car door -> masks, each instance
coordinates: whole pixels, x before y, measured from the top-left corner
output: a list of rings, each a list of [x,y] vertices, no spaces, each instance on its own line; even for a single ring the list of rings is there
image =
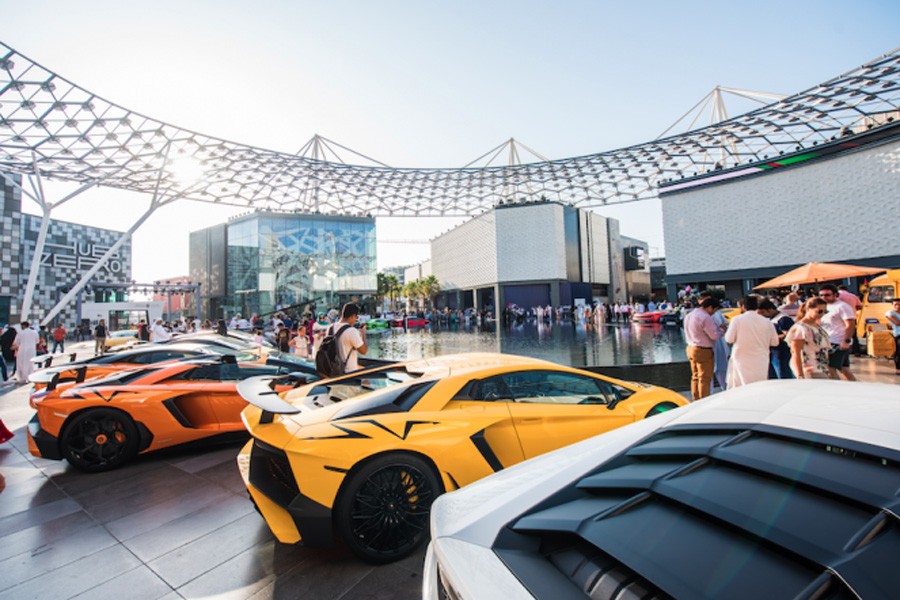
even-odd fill
[[[208,430],[219,428],[219,421],[211,405],[209,386],[218,381],[220,364],[208,364],[186,369],[159,384],[170,393],[172,397],[164,402],[168,410],[182,427]]]
[[[267,366],[246,364],[240,365],[227,362],[219,365],[219,380],[210,382],[206,388],[211,406],[222,431],[243,430],[243,424],[240,416],[243,409],[247,407],[247,403],[237,392],[236,388],[238,383],[247,378],[266,375],[271,376],[279,373],[279,369]],[[276,388],[276,391],[282,391],[289,388]]]
[[[239,395],[236,390],[237,383],[242,379],[242,369],[235,363],[228,362],[217,365],[217,380],[209,381],[206,387],[206,391],[212,411],[221,429],[226,430],[232,430],[241,425],[240,413],[248,405]],[[251,372],[247,370],[243,375],[250,376]],[[262,373],[255,372],[251,374],[258,375]]]
[[[471,381],[447,403],[442,412],[446,416],[464,421],[470,421],[473,433],[470,437],[471,442],[493,471],[497,471],[522,461],[524,457],[519,439],[511,420],[510,409],[511,395],[500,375]]]
[[[629,392],[600,379],[585,375],[561,371],[543,370],[530,370],[504,374],[503,379],[513,400],[509,405],[513,423],[520,440],[525,460],[632,422],[634,417],[622,407],[608,409],[610,405],[614,406]]]

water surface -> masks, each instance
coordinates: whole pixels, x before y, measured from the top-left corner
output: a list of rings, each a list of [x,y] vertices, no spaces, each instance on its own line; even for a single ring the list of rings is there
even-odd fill
[[[587,327],[582,323],[565,322],[539,325],[534,320],[508,327],[490,324],[482,328],[472,326],[414,329],[407,332],[396,329],[368,336],[369,352],[367,357],[400,360],[420,358],[462,352],[500,352],[539,358],[577,367],[664,363],[687,360],[682,328],[656,325],[620,324],[604,324],[599,327]]]

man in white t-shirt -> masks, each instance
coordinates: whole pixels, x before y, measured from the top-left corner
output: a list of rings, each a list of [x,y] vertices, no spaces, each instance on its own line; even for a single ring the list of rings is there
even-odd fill
[[[821,320],[822,326],[828,334],[832,348],[829,354],[829,366],[833,378],[839,378],[839,374],[849,381],[855,381],[855,377],[850,370],[849,356],[852,339],[856,326],[856,314],[852,307],[839,299],[837,287],[831,284],[822,285],[819,291],[819,297],[826,302],[826,313]]]
[[[360,328],[356,328],[360,310],[356,303],[348,303],[343,306],[340,320],[333,324],[329,329],[329,333],[336,333],[346,325],[350,325],[338,339],[339,360],[345,361],[344,372],[348,373],[359,369],[357,354],[365,355],[368,350],[366,339],[366,327],[363,323]]]

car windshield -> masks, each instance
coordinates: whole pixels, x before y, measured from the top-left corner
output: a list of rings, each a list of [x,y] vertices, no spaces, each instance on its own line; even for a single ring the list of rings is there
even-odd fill
[[[422,373],[410,373],[404,366],[390,365],[392,366],[366,371],[362,371],[357,374],[343,376],[339,379],[315,386],[310,392],[311,395],[327,394],[332,401],[340,401],[355,397],[372,391],[384,389],[403,383],[421,378]]]
[[[254,336],[246,332],[235,330],[229,330],[227,336],[233,338],[235,338],[239,341],[246,343],[255,345],[259,343]],[[261,345],[267,348],[277,348],[277,346],[269,340],[264,338],[260,345]]]
[[[268,358],[276,360],[299,365],[309,367],[315,370],[315,364],[309,360],[293,354],[276,351],[270,351],[268,354]]]
[[[214,354],[220,356],[234,356],[237,362],[250,362],[258,359],[258,354],[252,351],[211,345],[203,346],[203,352],[210,355]]]

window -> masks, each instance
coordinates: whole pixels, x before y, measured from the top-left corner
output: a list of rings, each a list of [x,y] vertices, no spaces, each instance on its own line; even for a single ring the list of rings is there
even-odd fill
[[[289,371],[285,369],[265,366],[260,366],[256,367],[238,367],[234,378],[242,381],[249,378],[259,376],[272,376],[280,374],[287,374]],[[236,365],[232,365],[231,366],[236,367]]]
[[[570,373],[547,371],[527,371],[503,375],[503,379],[511,393],[513,400],[517,402],[563,404],[606,404],[614,398],[611,386],[601,386],[598,380],[588,377]]]
[[[173,377],[172,380],[186,380],[195,381],[199,380],[206,381],[220,381],[233,380],[237,379],[237,365],[231,364],[212,364],[210,365],[203,365],[196,368],[185,371]]]
[[[451,400],[464,401],[510,401],[512,397],[511,393],[503,380],[503,376],[496,376],[481,380],[473,380],[468,383],[458,392],[454,396]]]
[[[893,285],[887,285],[883,286],[874,286],[870,287],[867,298],[868,302],[872,303],[891,302],[894,297],[894,289]]]

